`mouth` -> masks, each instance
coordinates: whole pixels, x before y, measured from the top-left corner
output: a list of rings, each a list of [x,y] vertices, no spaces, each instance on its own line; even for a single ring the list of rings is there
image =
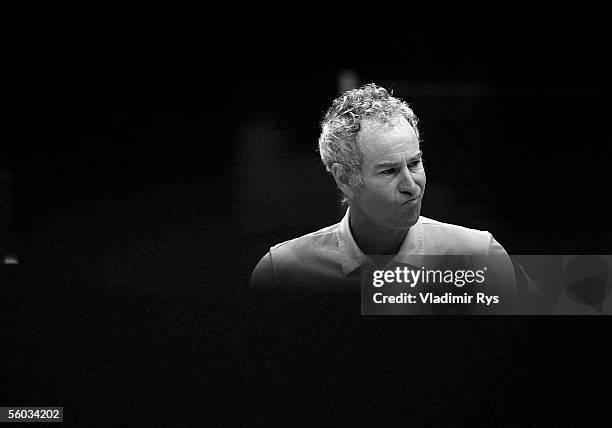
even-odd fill
[[[417,202],[418,201],[420,197],[417,197],[413,198],[409,200],[408,200],[401,204],[401,205],[405,205]]]

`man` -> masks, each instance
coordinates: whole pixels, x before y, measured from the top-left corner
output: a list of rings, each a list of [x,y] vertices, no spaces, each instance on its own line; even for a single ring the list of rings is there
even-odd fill
[[[389,94],[385,89],[374,84],[368,84],[360,88],[347,91],[335,100],[322,121],[319,148],[321,158],[328,172],[332,175],[348,206],[345,216],[339,223],[310,234],[276,245],[260,260],[251,277],[249,288],[260,291],[279,291],[286,294],[315,293],[331,294],[359,293],[364,276],[373,269],[400,266],[418,267],[431,262],[426,256],[445,256],[449,267],[486,267],[488,271],[489,294],[514,296],[518,294],[513,265],[506,252],[490,233],[439,222],[419,215],[426,186],[426,177],[419,137],[418,119],[407,103]]]

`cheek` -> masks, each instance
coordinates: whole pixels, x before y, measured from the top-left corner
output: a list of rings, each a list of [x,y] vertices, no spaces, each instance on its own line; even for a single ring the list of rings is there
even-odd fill
[[[366,190],[368,203],[374,209],[381,209],[386,208],[386,205],[392,205],[396,203],[398,195],[396,188],[393,184],[384,184],[386,185],[368,186]]]

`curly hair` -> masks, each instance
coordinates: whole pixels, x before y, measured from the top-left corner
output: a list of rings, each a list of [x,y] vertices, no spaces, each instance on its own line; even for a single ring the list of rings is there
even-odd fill
[[[389,94],[385,88],[370,83],[358,88],[347,91],[334,100],[321,123],[321,132],[318,142],[321,159],[330,174],[333,163],[342,165],[348,176],[349,184],[358,192],[363,184],[363,178],[361,170],[362,155],[356,139],[364,120],[372,121],[381,125],[394,126],[399,117],[404,117],[410,124],[419,139],[418,118],[406,102]],[[342,201],[344,203],[348,202],[345,196]]]

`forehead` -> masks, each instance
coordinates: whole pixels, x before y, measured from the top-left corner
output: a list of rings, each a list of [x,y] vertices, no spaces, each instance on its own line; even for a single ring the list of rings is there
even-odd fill
[[[415,156],[419,153],[419,143],[415,131],[409,123],[404,117],[401,117],[390,125],[383,124],[383,125],[370,121],[364,121],[357,137],[357,141],[362,154],[362,164],[364,167],[373,165],[379,162],[386,161],[402,161],[403,159]]]

